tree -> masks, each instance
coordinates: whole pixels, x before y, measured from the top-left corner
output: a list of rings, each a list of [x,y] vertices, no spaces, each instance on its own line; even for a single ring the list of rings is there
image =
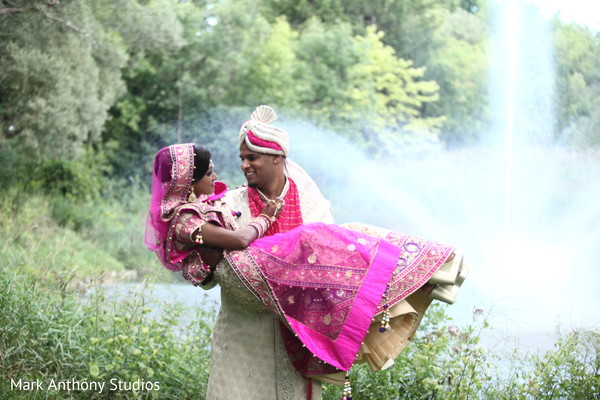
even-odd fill
[[[101,27],[93,17],[89,6],[80,2],[56,5],[50,10],[47,6],[18,7],[21,11],[0,15],[1,30],[4,34],[4,39],[0,44],[0,51],[3,55],[0,61],[0,130],[3,142],[18,143],[36,151],[32,157],[47,156],[77,156],[85,143],[98,141],[109,107],[124,87],[118,76],[126,60],[126,53],[112,38],[105,35]]]
[[[311,19],[316,19],[328,27],[334,27],[340,23],[347,23],[354,35],[366,36],[368,28],[385,34],[380,40],[395,50],[396,57],[411,61],[415,67],[425,67],[423,79],[436,82],[439,86],[439,100],[423,104],[420,111],[425,118],[447,117],[440,136],[446,143],[461,143],[473,141],[486,126],[489,118],[487,108],[487,61],[486,42],[489,37],[487,26],[485,1],[475,0],[420,0],[416,1],[378,0],[371,1],[353,0],[341,3],[335,0],[305,1],[271,0],[266,2],[274,13],[284,14],[293,25],[303,29],[314,24]]]
[[[374,27],[368,29],[364,35],[352,35],[350,25],[343,23],[326,26],[314,18],[306,24],[300,36],[297,57],[300,63],[299,81],[304,82],[300,98],[301,106],[311,118],[326,127],[337,131],[375,152],[382,148],[381,143],[400,140],[409,132],[425,135],[436,133],[443,118],[422,118],[423,105],[437,99],[437,86],[435,82],[423,80],[424,68],[414,68],[411,62],[397,57],[393,49],[382,42],[383,33],[375,31]]]
[[[435,138],[445,117],[422,117],[423,105],[437,100],[439,87],[435,82],[422,80],[426,68],[414,68],[412,62],[397,57],[393,49],[382,42],[383,32],[376,32],[374,27],[370,27],[364,36],[355,36],[354,43],[359,52],[359,61],[350,68],[348,78],[352,85],[348,92],[349,104],[342,113],[347,116],[354,115],[369,120],[362,134],[368,139],[373,150],[384,145],[396,145],[403,142],[403,136],[409,133]],[[375,131],[375,135],[369,134]]]
[[[292,26],[298,27],[310,20],[314,18],[328,25],[340,22],[350,22],[346,16],[348,1],[336,0],[266,0],[267,11],[266,15],[272,19],[281,16],[285,16]]]
[[[588,28],[574,24],[569,24],[556,20],[554,35],[557,82],[556,107],[557,111],[557,125],[556,130],[559,141],[579,147],[600,147],[600,33],[594,33]]]
[[[297,48],[298,69],[296,79],[299,89],[298,98],[301,114],[324,126],[342,131],[347,124],[340,113],[346,107],[350,106],[348,73],[351,67],[360,61],[358,51],[354,44],[351,29],[348,24],[342,23],[327,26],[316,19],[310,19],[303,28],[299,36]]]
[[[127,0],[111,1],[100,0],[92,2],[70,2],[48,1],[44,2],[4,1],[0,6],[10,5],[13,11],[0,13],[0,24],[5,38],[0,44],[3,56],[0,60],[0,120],[3,143],[18,144],[34,150],[33,157],[72,157],[82,153],[85,146],[101,142],[103,129],[109,116],[108,110],[126,89],[122,79],[122,70],[128,63],[133,64],[144,58],[145,52],[161,49],[179,48],[183,45],[181,28],[171,2],[167,0],[137,1]],[[130,123],[136,118],[131,116]]]
[[[457,10],[446,17],[443,23],[435,33],[437,38],[435,42],[439,44],[435,51],[431,51],[426,77],[435,81],[440,85],[439,97],[440,101],[427,104],[424,115],[445,115],[446,119],[441,134],[441,138],[444,142],[454,145],[468,143],[472,143],[486,130],[489,117],[488,106],[488,77],[489,59],[487,47],[488,30],[485,21],[478,17],[461,9]]]

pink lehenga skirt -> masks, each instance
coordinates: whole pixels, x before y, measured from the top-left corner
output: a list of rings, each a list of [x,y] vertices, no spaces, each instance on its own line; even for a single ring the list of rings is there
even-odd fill
[[[454,251],[454,247],[366,225],[354,224],[342,226],[313,223],[296,228],[288,232],[261,238],[244,250],[226,252],[225,257],[244,285],[269,309],[278,316],[281,322],[281,330],[289,356],[296,369],[304,375],[336,383],[344,378],[337,373],[350,369],[354,362],[368,362],[373,369],[383,369],[390,365],[412,337],[430,300],[425,292],[419,290],[435,273]]]

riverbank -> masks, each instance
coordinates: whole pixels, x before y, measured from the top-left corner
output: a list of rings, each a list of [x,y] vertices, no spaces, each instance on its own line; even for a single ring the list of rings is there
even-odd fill
[[[128,280],[144,278],[147,274],[155,275],[158,270],[156,257],[144,247],[145,212],[147,205],[147,195],[132,188],[130,193],[123,193],[120,199],[74,199],[67,197],[40,194],[26,195],[17,187],[6,189],[0,196],[0,268],[19,271],[34,276],[44,275],[49,271],[56,275],[56,279],[66,282],[83,281],[96,278],[110,280],[124,279]],[[170,279],[165,273],[161,278]]]

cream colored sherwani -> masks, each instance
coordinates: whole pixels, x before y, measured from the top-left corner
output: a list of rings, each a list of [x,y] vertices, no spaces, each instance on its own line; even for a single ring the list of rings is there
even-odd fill
[[[216,266],[215,277],[221,288],[221,305],[213,332],[212,345],[211,365],[207,396],[207,400],[306,400],[308,382],[297,373],[290,361],[281,338],[279,322],[244,286],[227,262],[223,260]],[[299,188],[299,196],[304,223],[317,222],[333,223],[329,202]],[[229,192],[224,200],[231,209],[242,212],[237,224],[241,229],[251,221],[246,187],[242,187]],[[322,398],[320,382],[313,382],[313,399],[318,400]]]

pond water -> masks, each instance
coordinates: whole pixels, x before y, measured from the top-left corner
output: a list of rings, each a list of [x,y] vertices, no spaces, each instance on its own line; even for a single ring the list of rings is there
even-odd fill
[[[146,306],[155,309],[150,315],[159,315],[165,305],[178,304],[184,310],[194,310],[201,308],[205,310],[211,315],[215,315],[219,308],[220,302],[220,291],[218,287],[211,290],[205,290],[198,288],[186,283],[148,283],[126,282],[128,283],[106,284],[101,286],[102,293],[108,302],[121,302],[138,295],[143,296]],[[92,287],[87,293],[85,297],[89,298],[96,292],[96,288]],[[190,316],[194,314],[192,312],[183,313],[182,322],[189,322],[185,320],[186,316]]]

